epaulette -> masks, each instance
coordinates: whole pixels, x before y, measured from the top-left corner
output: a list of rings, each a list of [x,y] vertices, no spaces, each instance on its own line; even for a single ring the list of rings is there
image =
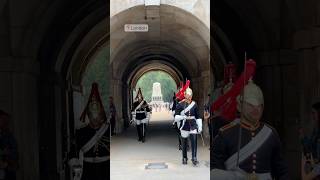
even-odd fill
[[[237,125],[237,123],[230,122],[230,123],[224,126],[219,129],[221,132],[225,131]]]

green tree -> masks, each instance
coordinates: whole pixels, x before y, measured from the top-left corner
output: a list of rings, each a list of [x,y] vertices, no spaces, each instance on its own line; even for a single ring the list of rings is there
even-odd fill
[[[166,102],[170,102],[172,99],[173,93],[177,91],[177,86],[175,82],[171,76],[165,72],[161,71],[150,71],[152,72],[145,73],[138,81],[136,87],[136,89],[141,88],[143,95],[146,101],[150,102],[151,100],[152,93],[153,83],[158,82],[161,84],[161,91],[163,96],[163,100]]]
[[[91,90],[91,86],[93,82],[97,82],[99,86],[99,90],[103,105],[104,105],[104,109],[107,110],[108,105],[109,87],[108,77],[109,69],[108,63],[109,61],[109,48],[105,47],[98,51],[97,53],[88,65],[84,74],[82,80],[83,93],[86,100],[87,100],[90,94]]]

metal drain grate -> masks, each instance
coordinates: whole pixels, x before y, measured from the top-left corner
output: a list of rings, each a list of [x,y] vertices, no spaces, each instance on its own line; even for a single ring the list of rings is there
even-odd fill
[[[158,162],[154,163],[147,163],[149,164],[145,166],[145,169],[168,169],[168,165],[164,162]]]

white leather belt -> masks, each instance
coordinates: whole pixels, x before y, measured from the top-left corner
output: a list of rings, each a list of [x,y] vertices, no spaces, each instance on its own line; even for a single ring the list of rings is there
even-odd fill
[[[99,163],[104,162],[110,159],[109,158],[108,156],[104,156],[102,157],[84,157],[84,161],[86,162],[93,163]]]
[[[186,119],[189,120],[195,119],[195,116],[187,116]]]
[[[145,118],[141,120],[136,119],[136,122],[138,125],[142,123],[148,123],[148,119],[146,118]]]

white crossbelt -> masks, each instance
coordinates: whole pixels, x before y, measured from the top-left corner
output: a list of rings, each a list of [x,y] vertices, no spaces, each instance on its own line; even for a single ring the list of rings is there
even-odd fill
[[[86,162],[93,163],[99,163],[104,162],[110,159],[109,158],[108,156],[104,156],[102,157],[84,157],[84,159],[82,159]]]
[[[82,176],[82,170],[84,158],[84,153],[88,152],[99,140],[104,134],[107,130],[110,124],[104,123],[91,139],[80,149],[79,154],[79,159],[80,167],[82,168],[79,168],[77,174],[76,172],[73,179],[76,180],[80,180]]]
[[[194,107],[195,103],[196,102],[192,101],[191,104],[188,105],[184,110],[180,112],[180,115],[185,116],[185,113],[189,111]],[[185,124],[186,119],[183,119],[181,128],[180,129],[181,131],[182,129]]]
[[[272,130],[268,127],[265,124],[262,129],[260,131],[250,142],[240,149],[239,156],[239,164],[245,160],[262,146],[263,143],[268,139],[272,132]],[[237,152],[230,157],[229,157],[225,163],[225,166],[228,170],[236,168],[237,164],[237,153],[239,152]]]
[[[195,104],[194,100],[193,102],[192,100],[191,104],[188,105],[184,110],[180,112],[180,115],[185,115],[185,113],[191,110]]]

